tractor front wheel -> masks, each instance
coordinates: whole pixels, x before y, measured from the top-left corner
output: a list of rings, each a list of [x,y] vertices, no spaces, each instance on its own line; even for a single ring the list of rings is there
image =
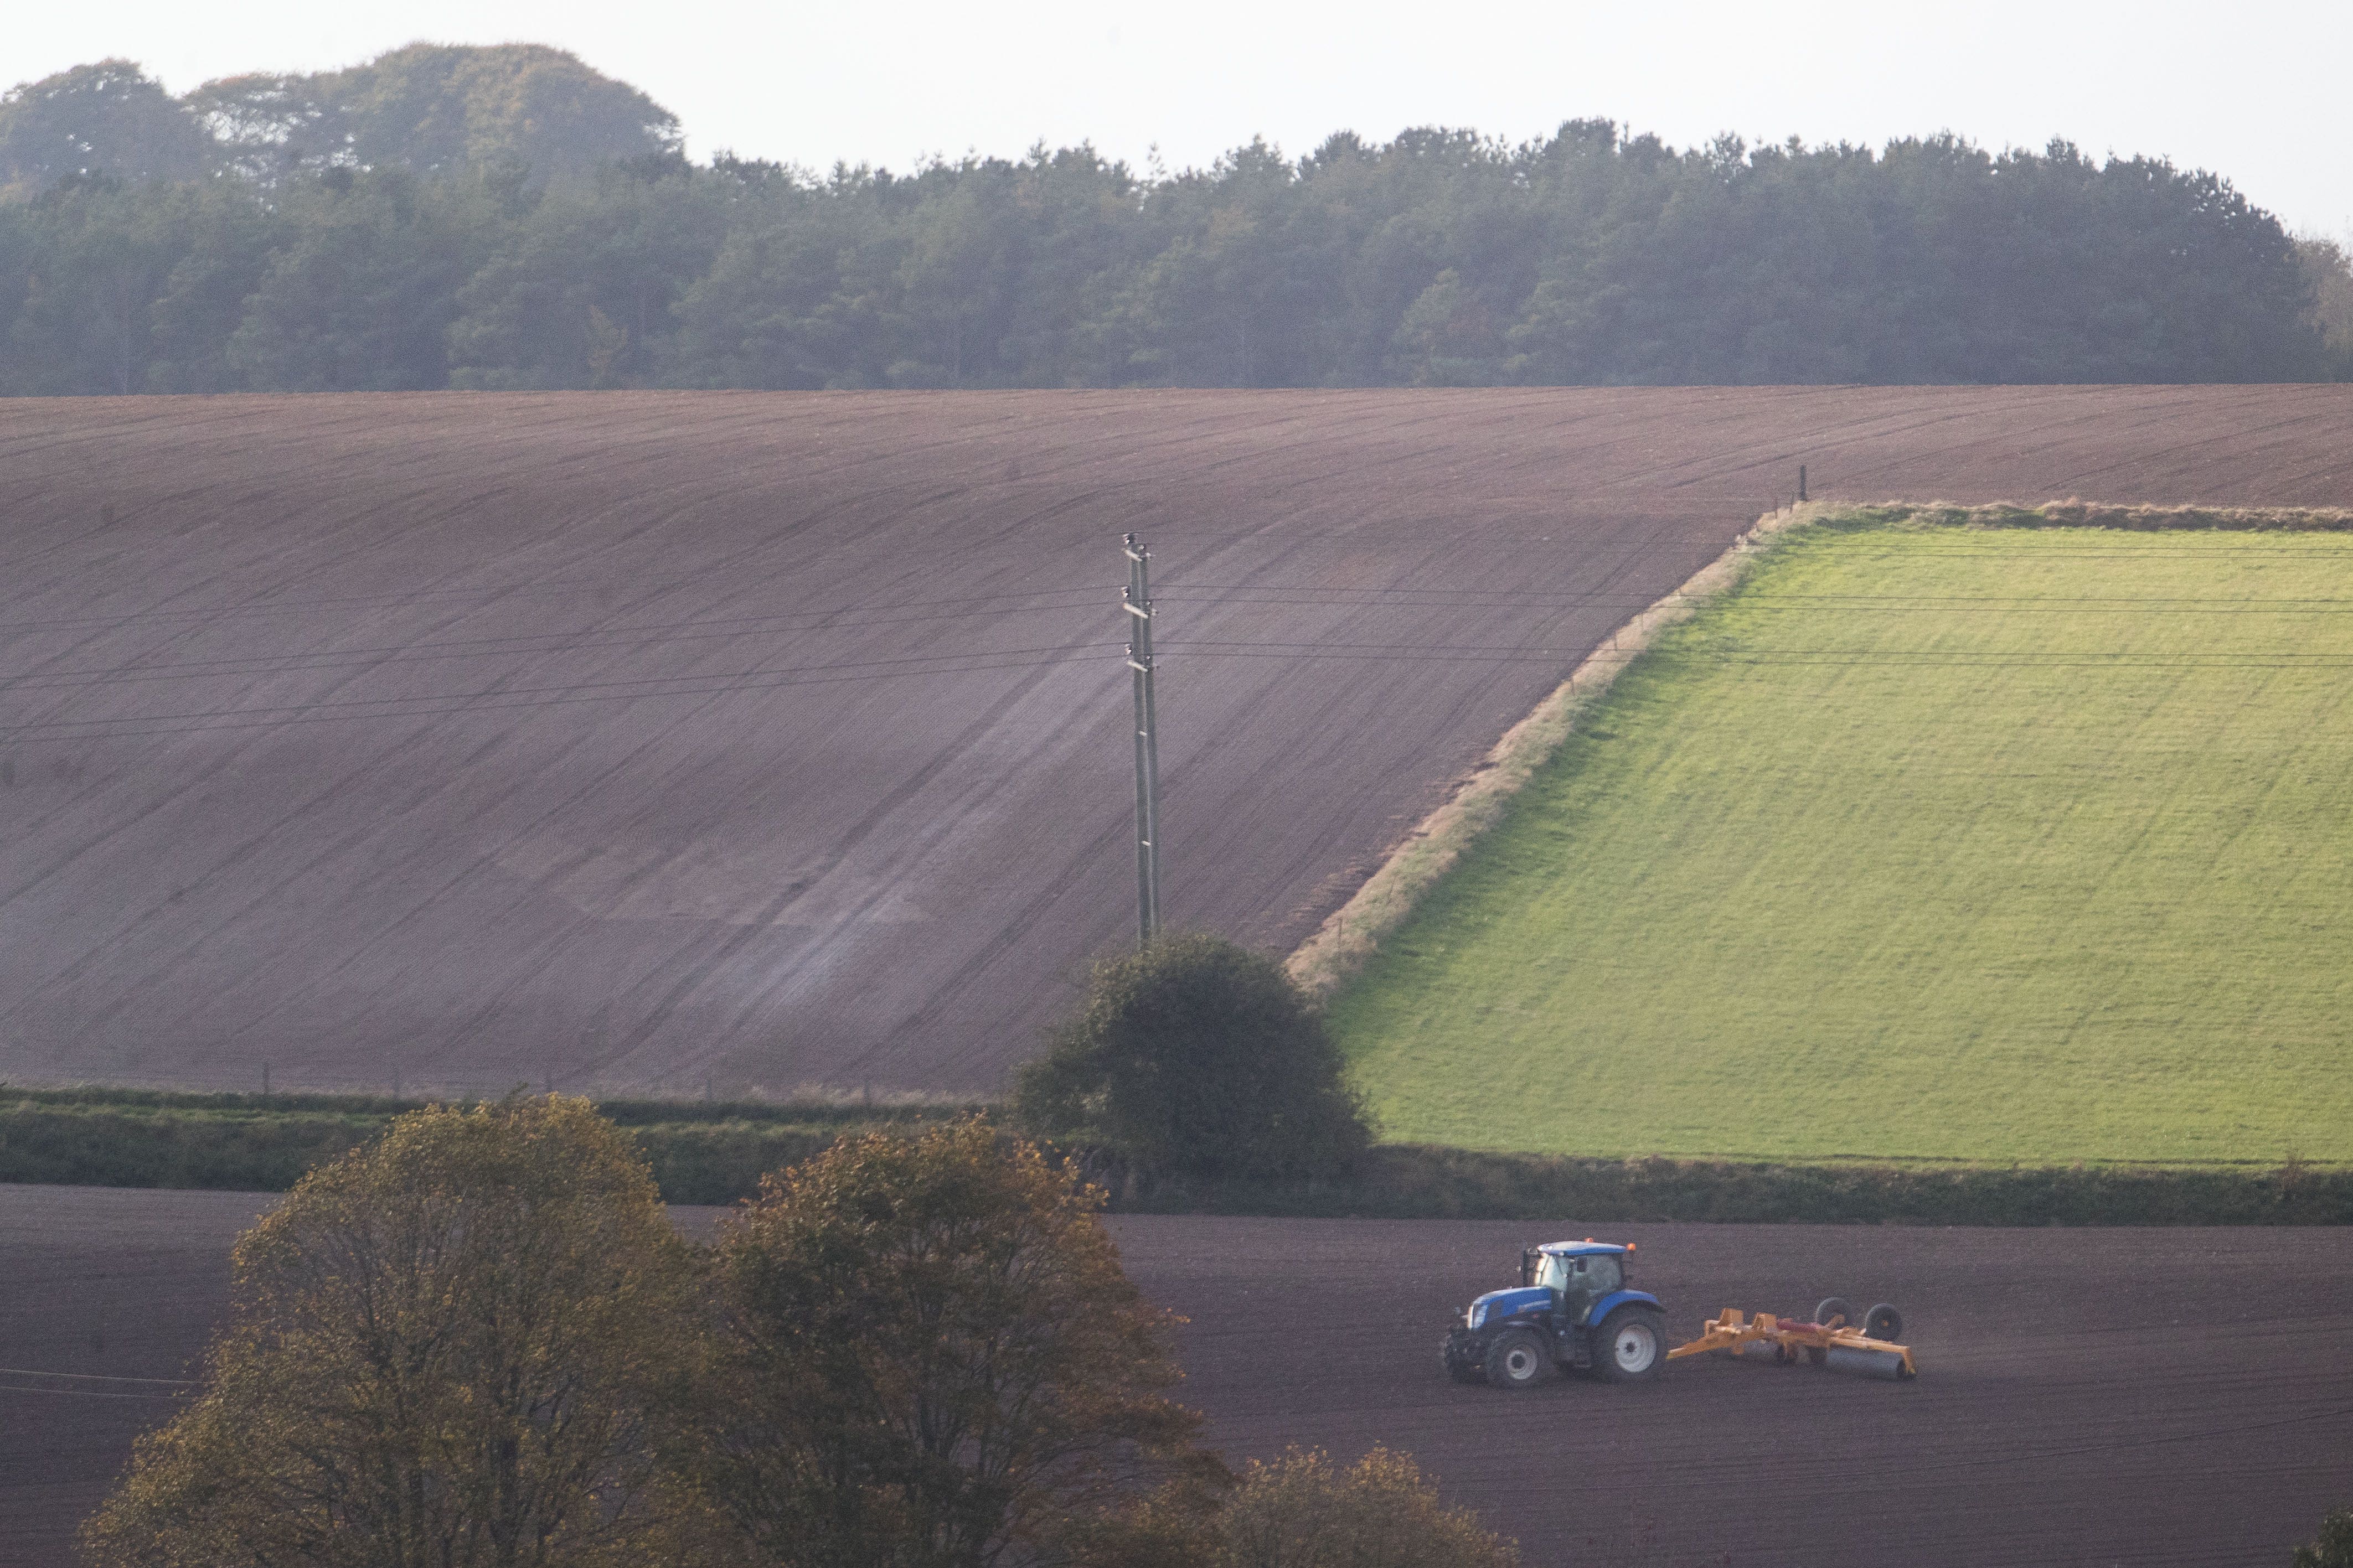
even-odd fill
[[[1503,1389],[1525,1390],[1546,1380],[1555,1370],[1552,1355],[1540,1336],[1532,1331],[1518,1328],[1498,1335],[1488,1350],[1484,1364],[1485,1379],[1490,1384]]]
[[[1595,1367],[1607,1381],[1625,1383],[1639,1381],[1656,1376],[1663,1362],[1663,1317],[1645,1308],[1629,1306],[1619,1309],[1606,1320],[1596,1341]]]

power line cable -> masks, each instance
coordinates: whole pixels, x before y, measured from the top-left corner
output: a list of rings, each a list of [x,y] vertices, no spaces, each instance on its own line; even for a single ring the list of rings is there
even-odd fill
[[[337,609],[353,605],[376,604],[397,609],[446,598],[466,597],[495,599],[530,596],[537,590],[526,584],[473,590],[428,591],[414,595],[280,602],[252,601],[231,605],[125,612],[119,615],[19,621],[0,620],[0,633],[130,624],[153,619],[177,619],[208,622],[237,615]],[[973,604],[1052,595],[1099,594],[1105,588],[1101,584],[991,595],[961,595],[955,598],[904,602],[877,606],[851,606],[834,611],[777,612],[816,615]],[[635,595],[667,593],[684,586],[708,586],[709,578],[679,578],[655,584],[629,583],[625,584]],[[577,584],[576,593],[608,592],[624,585],[608,583]]]
[[[525,701],[497,700],[503,693],[427,694],[407,698],[361,699],[259,709],[229,709],[189,713],[41,720],[0,726],[0,740],[88,740],[269,728],[293,723],[463,716],[480,712],[551,708],[588,701],[623,701],[731,694],[802,685],[839,684],[912,677],[967,674],[1101,662],[1124,656],[1116,653],[1083,652],[1060,658],[960,664],[946,668],[808,675],[803,671],[776,672],[773,677],[721,676],[661,678],[676,683],[698,679],[719,684],[646,692],[589,691],[592,686],[652,684],[650,680],[540,689]],[[400,711],[331,712],[327,709],[351,707],[385,710],[401,705]],[[83,735],[43,733],[68,729],[93,731]],[[143,729],[121,728],[132,725],[158,726]],[[840,667],[808,667],[816,671]]]
[[[118,1383],[164,1384],[178,1386],[191,1386],[202,1380],[197,1379],[142,1377],[121,1375],[53,1372],[32,1369],[0,1367],[0,1376],[16,1376]]]
[[[1073,613],[1096,606],[1078,605],[1064,606],[1035,606],[1027,611],[971,611],[892,619],[777,628],[766,634],[753,630],[699,631],[643,637],[624,633],[659,628],[613,628],[575,633],[520,633],[500,637],[446,639],[353,649],[327,649],[160,663],[142,663],[50,671],[37,670],[0,679],[0,689],[47,690],[161,679],[231,679],[377,667],[453,658],[537,658],[608,648],[642,649],[694,641],[731,640],[761,636],[790,636],[1029,613]],[[569,639],[542,647],[491,647],[549,638]]]
[[[687,642],[848,630],[1021,615],[1092,612],[1097,606],[1085,603],[862,620],[839,619],[861,611],[810,611],[470,638],[432,639],[413,643],[33,671],[0,678],[0,689],[50,690],[164,680],[275,676],[463,658],[543,658],[607,648],[640,649]],[[1975,614],[2116,614],[2232,616],[2353,614],[2353,599],[2321,597],[2289,599],[2239,598],[2205,604],[2189,595],[1997,596],[1796,595],[1738,604],[1740,613]],[[1699,598],[1584,595],[1551,601],[1534,595],[1485,595],[1467,601],[1429,602],[1324,600],[1313,591],[1216,599],[1158,595],[1160,602],[1222,605],[1236,607],[1419,608],[1574,608],[1600,604],[1673,607],[1702,602]],[[815,616],[824,624],[755,629],[770,621]],[[1464,593],[1470,590],[1335,590],[1361,593]],[[737,627],[674,633],[671,627]]]

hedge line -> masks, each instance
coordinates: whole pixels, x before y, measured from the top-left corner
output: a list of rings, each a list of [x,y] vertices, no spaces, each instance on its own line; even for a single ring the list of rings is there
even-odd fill
[[[1082,1156],[1113,1194],[1114,1211],[1281,1216],[2034,1226],[2200,1225],[2333,1225],[2353,1223],[2353,1169],[2289,1166],[2274,1169],[1801,1165],[1652,1159],[1620,1161],[1476,1152],[1416,1144],[1376,1147],[1349,1182],[1191,1185],[1149,1182],[1103,1153]],[[362,1142],[411,1101],[141,1094],[120,1091],[0,1091],[0,1183],[281,1191],[310,1166]],[[868,1108],[861,1103],[710,1106],[617,1101],[603,1108],[636,1134],[670,1202],[722,1205],[755,1193],[760,1174],[814,1154],[840,1134],[951,1113],[947,1107]]]
[[[1351,1182],[1187,1190],[1133,1182],[1107,1170],[1121,1190],[1119,1207],[1136,1212],[1474,1219],[1787,1223],[1877,1223],[1977,1226],[2332,1225],[2353,1223],[2353,1168],[1937,1167],[1855,1164],[1785,1164],[1660,1159],[1609,1160],[1480,1152],[1432,1146],[1391,1144],[1376,1147]]]
[[[423,1102],[366,1097],[195,1095],[104,1090],[0,1090],[0,1183],[283,1192],[310,1166],[339,1155],[375,1134],[393,1117]],[[723,1204],[755,1192],[760,1173],[807,1158],[846,1131],[897,1125],[958,1109],[871,1107],[858,1101],[764,1105],[614,1101],[599,1109],[633,1133],[646,1151],[665,1197],[680,1204]]]

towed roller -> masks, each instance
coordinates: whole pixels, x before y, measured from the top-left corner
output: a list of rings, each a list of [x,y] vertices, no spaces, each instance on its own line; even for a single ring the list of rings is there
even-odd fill
[[[1901,1381],[1912,1376],[1906,1353],[1899,1348],[1868,1350],[1843,1345],[1834,1345],[1825,1350],[1823,1363],[1827,1369],[1894,1381]]]
[[[1722,1351],[1742,1358],[1792,1363],[1801,1361],[1827,1369],[1894,1381],[1908,1381],[1917,1374],[1909,1348],[1891,1339],[1901,1331],[1902,1318],[1891,1305],[1873,1306],[1865,1323],[1892,1336],[1884,1340],[1848,1324],[1852,1309],[1835,1297],[1824,1302],[1810,1323],[1762,1312],[1751,1317],[1731,1307],[1702,1325],[1701,1336],[1667,1352],[1669,1361]]]

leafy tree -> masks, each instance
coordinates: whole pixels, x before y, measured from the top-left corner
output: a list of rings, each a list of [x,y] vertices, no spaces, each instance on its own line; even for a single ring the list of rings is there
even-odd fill
[[[690,280],[709,273],[724,236],[728,214],[712,176],[698,175],[682,164],[612,165],[591,189],[553,192],[501,233],[490,258],[458,291],[463,313],[448,330],[451,380],[456,385],[483,388],[602,386],[650,384],[666,363],[665,349],[677,326],[673,308]]]
[[[1501,363],[1503,341],[1493,316],[1484,301],[1464,285],[1456,268],[1443,268],[1406,310],[1391,341],[1392,351],[1412,385],[1486,384],[1495,381]]]
[[[301,174],[318,174],[331,167],[353,167],[359,161],[348,116],[337,92],[340,74],[254,73],[203,83],[182,100],[211,136],[221,167],[267,189]]]
[[[2316,1540],[2295,1548],[2291,1568],[2353,1568],[2353,1508],[2334,1510],[2324,1519]]]
[[[1318,1014],[1274,960],[1207,933],[1177,933],[1096,964],[1082,1010],[1052,1036],[1047,1054],[1019,1073],[1015,1107],[1027,1125],[1057,1137],[1103,1141],[1148,1169],[1194,1176],[1282,1177],[1328,1173],[1344,1168],[1362,1152],[1369,1137],[1356,1100],[1344,1081],[1341,1058]]]
[[[912,353],[885,373],[896,384],[954,385],[1001,378],[999,347],[1023,287],[1028,243],[1039,226],[1018,206],[1013,170],[1000,163],[980,169],[930,171],[939,178],[909,217],[909,243],[895,282]]]
[[[966,1568],[1046,1553],[1068,1531],[1095,1542],[1138,1488],[1156,1479],[1215,1485],[1223,1468],[1190,1445],[1198,1418],[1165,1397],[1179,1375],[1167,1348],[1169,1317],[1142,1301],[1095,1216],[1103,1194],[1025,1142],[1006,1142],[977,1119],[909,1138],[868,1134],[764,1182],[762,1197],[729,1224],[715,1246],[716,1348],[679,1430],[681,1468],[769,1563]]]
[[[1145,189],[1123,163],[1104,160],[1089,145],[1049,151],[1040,144],[1012,170],[1010,204],[1035,231],[1023,244],[1021,285],[1010,291],[1001,321],[993,325],[995,358],[990,374],[1004,384],[1069,385],[1125,379],[1124,373],[1105,363],[1101,325],[1111,312],[1123,282],[1149,254],[1156,234],[1140,217]]]
[[[2294,242],[2297,264],[2314,297],[2312,322],[2321,334],[2326,353],[2332,358],[2334,379],[2353,379],[2353,258],[2338,242],[2307,236]]]
[[[1279,385],[1314,382],[1307,340],[1335,284],[1332,268],[1337,236],[1316,234],[1294,197],[1294,172],[1275,149],[1256,141],[1221,158],[1208,174],[1177,175],[1151,203],[1175,208],[1176,236],[1143,268],[1124,303],[1137,343],[1130,363],[1153,379],[1191,385]]]
[[[899,353],[887,297],[905,255],[904,238],[880,198],[881,177],[867,170],[839,169],[823,184],[807,181],[791,170],[735,165],[721,172],[735,183],[728,231],[707,276],[688,286],[674,310],[679,322],[669,378],[675,384],[808,389],[877,385]]]
[[[255,388],[292,392],[438,388],[447,381],[447,334],[458,313],[457,291],[483,261],[497,221],[495,192],[481,183],[425,182],[399,168],[361,172],[334,168],[290,188],[283,198],[292,239],[275,252],[225,351],[228,363]]]
[[[196,245],[195,215],[207,205],[198,188],[132,188],[109,179],[76,176],[12,212],[16,272],[6,280],[7,353],[0,358],[0,386],[18,395],[121,395],[150,390],[155,354],[153,310]]]
[[[364,165],[399,163],[419,173],[449,173],[506,161],[523,164],[541,179],[588,176],[609,163],[675,152],[683,138],[676,117],[637,89],[596,72],[568,52],[536,45],[464,47],[414,44],[337,75],[331,91],[349,128],[351,150]]]
[[[110,58],[14,87],[0,96],[0,197],[27,197],[71,177],[100,176],[126,182],[189,180],[200,177],[213,166],[213,148],[197,118],[131,60]]]
[[[140,1441],[130,1472],[85,1533],[96,1564],[294,1563],[393,1568],[638,1563],[659,1556],[666,1520],[645,1414],[681,1370],[688,1294],[687,1263],[640,1154],[585,1100],[548,1097],[459,1110],[432,1108],[399,1118],[377,1142],[307,1174],[279,1208],[237,1243],[231,1321],[213,1349],[204,1394],[169,1426]]]
[[[187,97],[186,110],[207,126],[233,167],[265,183],[338,165],[363,168],[398,166],[417,174],[453,174],[508,163],[525,166],[538,181],[587,178],[607,163],[651,155],[675,154],[683,138],[676,117],[633,87],[599,74],[567,52],[538,45],[446,46],[419,43],[343,70],[309,75],[247,75],[206,83]]]
[[[247,304],[269,272],[274,258],[296,238],[282,205],[268,202],[240,182],[215,181],[179,189],[176,202],[154,204],[174,211],[177,258],[156,289],[147,312],[149,353],[143,390],[161,393],[212,393],[243,388],[247,379],[230,361],[228,347],[246,313]]]
[[[1409,1456],[1377,1447],[1344,1470],[1321,1451],[1291,1450],[1273,1463],[1251,1462],[1211,1531],[1208,1563],[1214,1568],[1514,1568],[1520,1559],[1514,1543],[1485,1529],[1469,1510],[1448,1508]]]

